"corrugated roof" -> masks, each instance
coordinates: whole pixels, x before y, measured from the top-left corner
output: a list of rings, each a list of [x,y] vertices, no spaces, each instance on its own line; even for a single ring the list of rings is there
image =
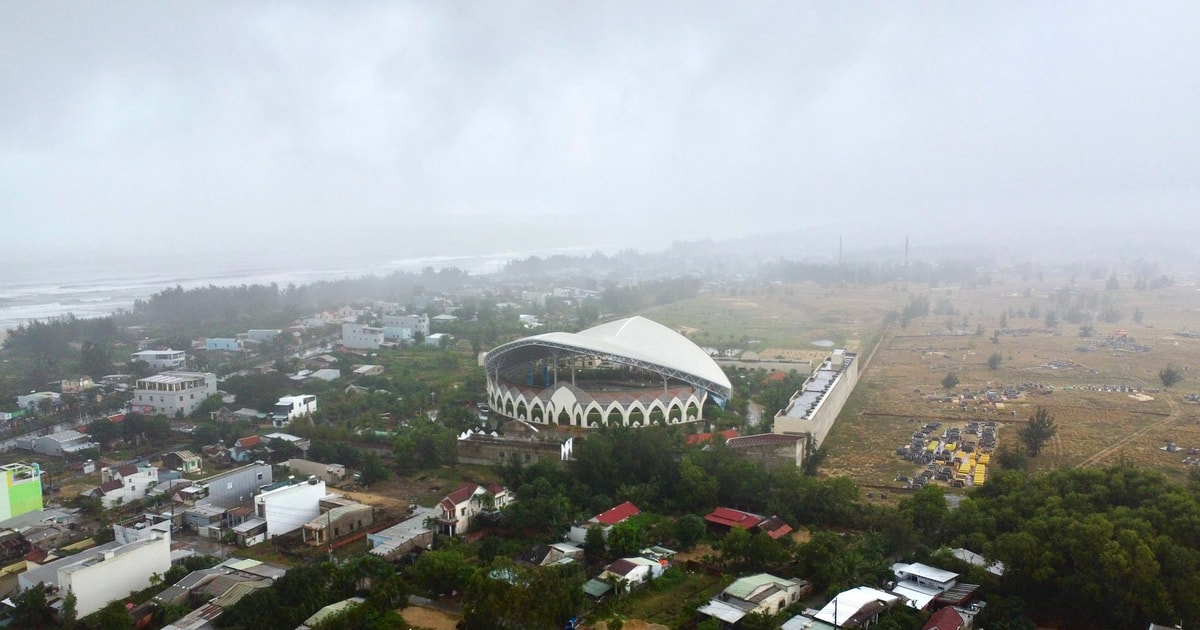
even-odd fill
[[[594,517],[594,521],[607,525],[614,525],[621,522],[630,517],[640,513],[640,509],[632,503],[627,501],[604,512]]]

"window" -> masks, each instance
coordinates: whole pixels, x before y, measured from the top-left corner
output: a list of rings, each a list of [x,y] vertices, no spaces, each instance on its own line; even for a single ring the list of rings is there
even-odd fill
[[[233,484],[232,482],[228,482],[227,485],[227,490],[232,490],[233,488]]]
[[[263,478],[263,472],[262,474],[261,472],[257,474],[257,478],[260,482]]]

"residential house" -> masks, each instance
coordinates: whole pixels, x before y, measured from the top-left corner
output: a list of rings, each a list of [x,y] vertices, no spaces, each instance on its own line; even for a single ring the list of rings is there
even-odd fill
[[[110,470],[107,476],[109,480],[103,483],[93,492],[93,496],[99,496],[105,508],[112,508],[118,505],[127,504],[145,498],[150,489],[157,485],[160,480],[160,472],[158,468],[150,465],[141,466],[124,466],[119,474]]]
[[[383,326],[398,329],[406,329],[410,331],[409,338],[418,331],[424,336],[430,335],[430,321],[427,315],[420,314],[414,315],[402,315],[384,316],[382,319]]]
[[[948,606],[941,609],[932,614],[927,622],[922,628],[922,630],[963,630],[967,627],[964,618],[952,607]]]
[[[132,405],[146,414],[156,413],[172,417],[188,415],[197,409],[208,397],[216,394],[216,374],[210,373],[167,371],[136,381]]]
[[[584,557],[584,550],[576,545],[568,543],[543,544],[539,543],[530,548],[517,559],[517,563],[529,566],[545,566],[583,561]]]
[[[91,376],[85,376],[75,377],[63,379],[60,384],[60,389],[63,394],[73,394],[82,393],[97,386]]]
[[[267,445],[260,436],[254,435],[243,437],[235,441],[234,446],[228,449],[229,458],[233,461],[238,462],[249,462],[264,456],[267,449]]]
[[[324,481],[314,478],[304,480],[290,479],[264,488],[254,497],[255,515],[266,523],[265,533],[267,539],[297,530],[320,514],[320,500],[326,496],[326,487]]]
[[[88,436],[73,430],[65,430],[46,436],[19,438],[16,443],[17,447],[43,454],[55,456],[61,456],[77,454],[85,450],[98,448],[99,444],[90,440]]]
[[[838,594],[813,617],[818,620],[842,628],[866,628],[878,621],[881,614],[895,606],[899,601],[899,596],[866,586],[860,586]]]
[[[707,604],[699,608],[698,612],[731,624],[736,624],[744,617],[751,614],[761,614],[772,616],[798,601],[811,591],[811,585],[805,580],[780,578],[768,573],[762,573],[737,579]]]
[[[341,377],[341,373],[339,369],[327,368],[312,371],[308,376],[309,379],[316,379],[331,382]]]
[[[366,376],[373,376],[382,375],[384,371],[384,367],[380,365],[375,365],[368,364],[364,365],[356,365],[353,370],[353,375],[357,377]]]
[[[278,337],[283,331],[279,329],[250,329],[245,334],[245,338],[248,340],[259,343],[267,343],[272,341]]]
[[[61,402],[61,394],[54,392],[38,392],[17,396],[17,402],[18,406],[29,411],[37,412],[48,406],[52,408],[58,406]]]
[[[438,510],[414,505],[414,509],[407,519],[396,525],[375,533],[369,533],[367,537],[370,547],[369,552],[389,561],[394,561],[415,549],[426,549],[432,544],[434,533],[431,525],[437,518]]]
[[[925,610],[935,601],[943,605],[961,605],[971,598],[979,585],[958,582],[959,574],[920,563],[898,563],[891,566],[897,581],[891,591],[900,597],[905,605],[916,610]]]
[[[599,581],[615,580],[620,591],[627,592],[658,577],[669,567],[669,563],[664,560],[658,561],[640,557],[621,558],[607,566],[598,577]]]
[[[156,534],[162,534],[169,535],[172,531],[172,521],[169,515],[145,513],[113,524],[114,540],[121,544],[127,544],[139,540],[147,539]]]
[[[373,525],[374,511],[371,506],[335,497],[327,497],[319,502],[320,514],[302,526],[302,539],[307,545],[320,546],[329,544],[334,540],[363,530]]]
[[[206,338],[204,345],[205,351],[219,351],[236,352],[242,349],[240,340],[233,338]]]
[[[342,345],[349,349],[379,349],[384,340],[384,334],[383,329],[366,326],[361,324],[345,323],[342,327]]]
[[[632,503],[627,501],[595,516],[582,525],[573,525],[567,535],[568,540],[578,543],[586,542],[587,531],[592,528],[600,528],[603,536],[606,541],[612,526],[640,513],[640,509]]]
[[[280,398],[276,404],[274,413],[272,417],[272,423],[274,427],[279,428],[286,426],[296,419],[313,413],[317,408],[317,399],[315,395],[305,395],[285,396]]]
[[[468,482],[463,484],[455,491],[448,495],[439,503],[440,513],[437,523],[440,532],[451,536],[464,534],[476,528],[480,519],[498,517],[499,511],[513,499],[505,487],[494,484],[484,486]]]
[[[451,335],[444,333],[435,333],[426,337],[424,344],[430,347],[447,347],[453,339]]]
[[[352,597],[323,607],[305,620],[303,624],[298,627],[297,630],[309,630],[318,626],[330,618],[363,604],[366,600],[361,597]]]
[[[141,361],[149,365],[149,367],[155,370],[179,370],[184,368],[186,357],[186,352],[168,349],[166,350],[145,350],[137,352],[131,354],[130,361]]]
[[[303,438],[290,434],[279,432],[274,432],[261,436],[264,442],[269,445],[278,440],[286,443],[294,447],[298,453],[302,456],[306,455],[311,445],[311,441],[307,438]]]
[[[165,454],[162,459],[163,466],[180,471],[185,474],[193,474],[202,472],[203,465],[203,461],[201,457],[187,450],[175,451]]]
[[[40,466],[36,463],[29,464],[21,462],[0,465],[0,522],[31,512],[40,512],[43,507],[42,483]]]
[[[315,476],[323,480],[328,484],[334,484],[345,479],[347,472],[345,466],[341,464],[326,464],[292,457],[283,463],[302,477]]]
[[[780,538],[792,532],[792,528],[775,516],[765,517],[751,513],[722,507],[718,507],[712,512],[705,516],[705,520],[712,526],[725,531],[732,529],[743,529],[753,532],[762,532],[774,539]]]

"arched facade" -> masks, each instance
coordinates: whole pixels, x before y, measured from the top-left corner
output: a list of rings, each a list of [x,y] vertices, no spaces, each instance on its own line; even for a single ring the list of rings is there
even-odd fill
[[[729,380],[711,358],[686,338],[672,330],[644,318],[636,317],[606,324],[578,333],[548,333],[507,343],[489,352],[485,359],[489,405],[493,411],[515,419],[541,424],[589,428],[605,425],[639,426],[677,424],[701,420],[706,401],[723,406],[731,391]]]

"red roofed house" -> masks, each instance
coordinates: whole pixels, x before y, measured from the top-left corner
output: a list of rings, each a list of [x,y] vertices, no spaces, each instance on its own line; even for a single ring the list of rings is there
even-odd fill
[[[727,441],[740,435],[736,428],[714,433],[699,433],[686,436],[685,441],[686,445],[696,445],[713,441],[715,435],[719,435]]]
[[[459,488],[445,497],[438,505],[440,513],[437,519],[439,532],[451,536],[464,534],[473,529],[480,517],[498,516],[499,510],[515,499],[511,495],[507,489],[497,484],[481,485],[467,482],[462,484]]]
[[[923,626],[922,630],[961,630],[965,627],[965,623],[961,615],[952,607],[948,606],[937,611],[930,617],[927,623]]]
[[[237,439],[233,447],[228,450],[230,459],[234,461],[243,462],[249,462],[253,451],[266,448],[266,444],[263,441],[260,436],[254,435]]]
[[[757,515],[728,508],[718,507],[712,512],[705,516],[705,520],[715,525],[732,529],[736,528],[749,530],[756,526],[762,521],[762,517]]]
[[[590,522],[611,526],[619,523],[631,517],[640,513],[640,509],[628,501],[599,514],[591,519]]]
[[[719,507],[705,517],[705,520],[718,527],[730,529],[737,528],[752,531],[761,531],[773,539],[778,539],[792,532],[793,528],[776,517],[765,518],[759,515],[723,507]]]

